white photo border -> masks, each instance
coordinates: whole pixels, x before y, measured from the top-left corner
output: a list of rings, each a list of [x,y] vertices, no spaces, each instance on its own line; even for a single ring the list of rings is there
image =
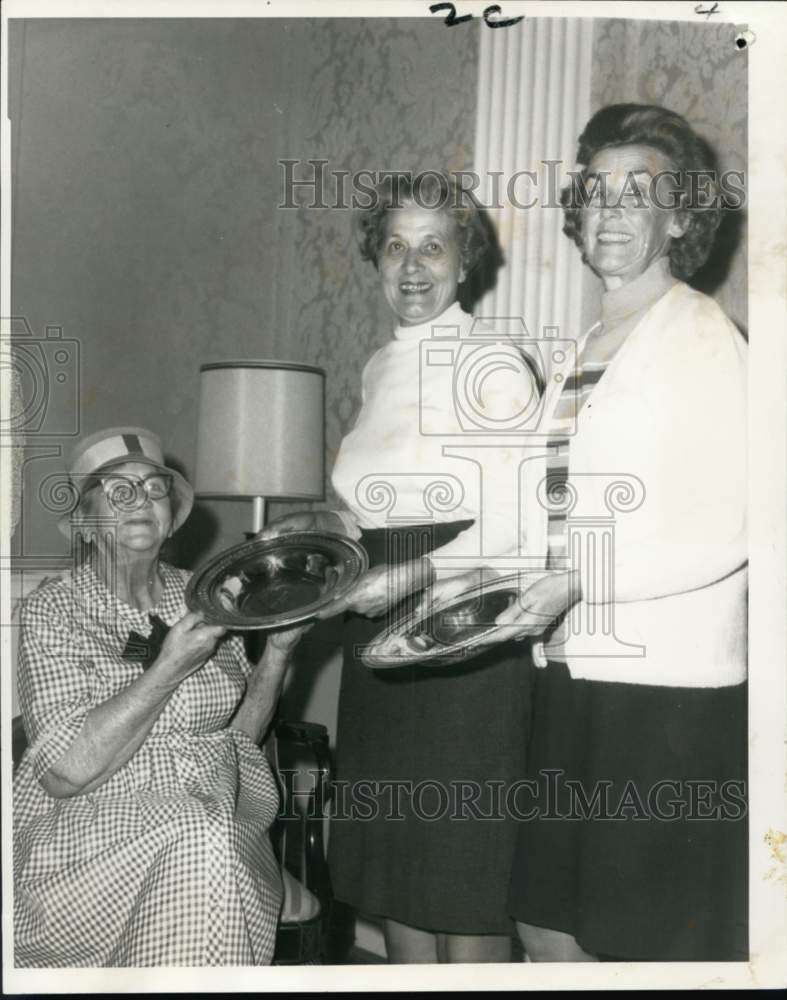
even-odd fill
[[[785,579],[787,516],[787,344],[784,333],[787,298],[787,167],[787,106],[783,70],[787,55],[787,20],[781,5],[765,3],[637,3],[621,2],[543,3],[499,0],[505,15],[695,21],[715,6],[714,23],[746,24],[755,37],[749,52],[750,80],[748,198],[749,209],[750,451],[750,598],[749,685],[750,961],[746,963],[612,963],[573,965],[343,966],[187,969],[13,969],[11,911],[11,802],[9,629],[0,628],[2,729],[2,834],[3,902],[3,988],[5,993],[361,991],[428,990],[494,990],[653,987],[726,988],[785,986],[787,982],[787,842],[779,855],[778,836],[787,833],[787,808],[784,785],[787,690],[787,590]],[[7,0],[2,9],[2,106],[0,110],[2,165],[0,317],[10,316],[10,213],[12,205],[8,107],[8,20],[20,18],[405,17],[432,18],[428,2],[310,2],[217,0],[53,0]],[[0,564],[5,567],[9,560],[9,449],[0,449],[3,491]],[[0,583],[0,621],[8,622],[11,608],[6,568]],[[457,12],[480,16],[489,3],[456,0]],[[8,415],[7,372],[3,369],[2,419]]]

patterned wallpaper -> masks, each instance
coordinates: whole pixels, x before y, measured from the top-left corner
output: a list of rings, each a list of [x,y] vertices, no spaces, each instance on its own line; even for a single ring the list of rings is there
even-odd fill
[[[77,419],[80,434],[118,423],[151,426],[189,477],[195,470],[200,363],[233,358],[275,358],[321,365],[327,370],[327,469],[359,405],[361,368],[372,351],[393,329],[374,270],[356,255],[349,210],[281,210],[282,159],[328,159],[327,170],[469,167],[475,117],[478,23],[450,29],[426,16],[421,18],[121,19],[17,20],[10,37],[10,102],[14,159],[13,307],[41,338],[48,323],[80,343],[78,396],[52,393],[48,412],[55,427]],[[73,442],[56,438],[41,458],[28,449],[23,517],[15,536],[16,554],[65,554],[52,512],[38,500],[41,483],[60,470]],[[171,558],[188,567],[236,542],[250,526],[250,506],[246,501],[202,500],[179,537]],[[281,512],[282,504],[271,503],[270,517]]]
[[[594,111],[607,104],[627,101],[660,104],[685,116],[691,125],[715,148],[721,170],[747,170],[747,115],[748,95],[747,50],[738,50],[733,41],[741,26],[709,23],[600,19],[595,22],[591,107]],[[715,297],[726,312],[745,331],[747,323],[746,211],[727,212],[711,259],[692,283]]]
[[[382,170],[471,169],[475,123],[479,24],[466,24],[452,30],[433,20],[385,19],[321,21],[318,31],[309,31],[300,74],[294,75],[286,156],[296,160],[325,159],[327,179],[332,171]],[[361,260],[354,240],[353,213],[348,208],[282,210],[278,228],[282,260],[277,270],[276,356],[321,366],[326,372],[326,474],[330,474],[342,437],[350,430],[360,406],[361,374],[366,361],[393,333],[393,320],[372,264]],[[322,622],[299,645],[298,664],[282,697],[285,716],[322,722],[334,738],[341,662],[336,623]],[[309,505],[272,503],[271,516]],[[335,185],[326,185],[325,202],[332,203]],[[326,505],[337,502],[326,482]],[[301,197],[308,204],[312,194],[302,188]]]
[[[301,143],[292,158],[329,160],[325,171],[458,169],[471,168],[476,96],[479,26],[472,23],[450,31],[439,22],[408,19],[374,19],[357,21],[327,21],[312,43],[304,98],[306,113],[298,128]],[[369,356],[391,336],[394,321],[381,293],[379,279],[372,265],[360,259],[353,234],[353,212],[340,208],[315,209],[300,207],[294,233],[296,263],[287,328],[298,344],[290,343],[289,355],[325,368],[327,376],[326,427],[326,469],[329,474],[342,438],[352,426],[360,404],[361,371]],[[325,201],[332,202],[335,184],[326,185]],[[345,183],[348,199],[352,193],[349,180]]]
[[[320,33],[311,34],[300,96],[302,116],[292,121],[290,132],[291,157],[299,159],[326,159],[326,179],[332,170],[472,168],[480,23],[449,31],[439,22],[405,19],[322,22]],[[317,209],[300,207],[292,226],[292,267],[279,272],[290,287],[279,296],[289,302],[278,329],[287,339],[278,354],[322,366],[327,374],[326,429],[326,469],[329,473],[342,438],[352,425],[360,403],[360,376],[367,358],[391,336],[392,320],[372,265],[359,259],[353,234],[353,212],[340,208]],[[723,170],[747,168],[747,56],[733,45],[738,28],[728,25],[601,19],[595,22],[591,109],[622,100],[658,103],[683,113],[716,150]],[[714,255],[695,284],[716,297],[728,314],[745,330],[747,318],[746,287],[745,212],[728,216]],[[325,200],[334,198],[334,185],[326,184]],[[327,503],[335,501],[327,485]]]
[[[11,32],[12,98],[24,100],[25,122],[12,100],[15,151],[14,309],[29,316],[36,332],[53,321],[82,343],[83,432],[114,423],[150,423],[188,473],[193,473],[196,436],[197,373],[200,362],[230,357],[275,357],[321,365],[327,373],[327,471],[359,408],[361,370],[372,352],[389,338],[393,323],[372,265],[359,260],[349,210],[276,210],[280,158],[329,160],[326,170],[472,168],[481,20],[450,28],[425,16],[418,19],[274,19],[270,22],[188,19],[27,21]],[[658,101],[682,112],[717,148],[726,166],[746,165],[746,55],[733,49],[734,30],[724,26],[597,20],[592,107],[620,100]],[[248,504],[217,500],[195,527],[181,554],[185,566],[238,540],[248,524]],[[334,724],[338,668],[322,669],[323,650],[315,650],[313,670],[301,667],[291,715]],[[716,294],[732,317],[745,323],[746,263],[741,243]],[[28,533],[38,546],[64,545],[50,515],[44,511]]]

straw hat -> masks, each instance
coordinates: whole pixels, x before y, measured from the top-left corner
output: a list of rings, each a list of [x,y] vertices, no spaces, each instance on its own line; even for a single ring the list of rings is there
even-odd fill
[[[86,486],[91,485],[96,474],[122,464],[132,462],[146,464],[173,477],[170,497],[173,518],[172,531],[177,530],[187,518],[192,508],[194,496],[193,489],[181,474],[165,465],[160,439],[147,429],[136,427],[117,427],[100,431],[81,440],[74,449],[67,470],[71,484],[78,498],[77,506],[68,514],[61,517],[58,526],[66,536],[70,535],[70,519],[80,510]]]

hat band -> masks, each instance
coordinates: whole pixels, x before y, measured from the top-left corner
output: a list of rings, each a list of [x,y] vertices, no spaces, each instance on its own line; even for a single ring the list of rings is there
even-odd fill
[[[92,472],[110,462],[121,462],[134,455],[142,456],[158,465],[163,465],[163,456],[156,442],[148,438],[132,433],[122,433],[95,443],[85,451],[72,468],[72,475],[81,475]]]
[[[131,452],[138,453],[143,451],[142,444],[138,435],[134,434],[122,434],[122,439],[128,451]]]

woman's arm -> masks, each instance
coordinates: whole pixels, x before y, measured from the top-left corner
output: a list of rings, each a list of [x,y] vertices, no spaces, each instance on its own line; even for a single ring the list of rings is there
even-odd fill
[[[88,711],[79,732],[65,751],[39,778],[42,787],[53,797],[62,798],[89,793],[99,787],[128,762],[144,741],[170,698],[181,682],[201,667],[212,654],[224,629],[205,625],[198,615],[189,613],[177,622],[168,634],[159,656],[149,668],[126,688]]]
[[[328,510],[322,510],[304,511],[286,515],[270,523],[256,537],[261,540],[271,539],[287,534],[305,531],[320,531],[348,535],[354,538],[360,537],[360,531],[351,515],[347,512]]]
[[[614,601],[621,602],[649,600],[692,591],[712,584],[741,568],[747,560],[747,495],[746,348],[741,336],[712,300],[688,289],[680,300],[681,310],[654,312],[649,340],[641,339],[626,359],[608,389],[627,378],[637,386],[634,399],[630,388],[621,393],[624,403],[616,408],[614,396],[596,409],[596,419],[612,446],[597,442],[605,454],[605,466],[597,470],[637,475],[645,489],[641,506],[615,513],[614,564]],[[603,601],[606,597],[598,587],[589,602]],[[647,376],[635,381],[647,364]],[[584,457],[579,473],[589,468]]]
[[[419,591],[428,586],[434,581],[434,572],[428,556],[394,566],[380,565],[368,570],[345,596],[323,607],[317,616],[322,619],[332,618],[348,610],[373,618],[381,616],[388,609],[395,606],[409,595]]]
[[[252,671],[244,697],[229,727],[241,730],[255,743],[261,743],[268,729],[277,705],[286,673],[295,647],[302,636],[312,626],[308,625],[276,633],[269,633],[263,655]]]
[[[579,571],[570,571],[563,573],[552,573],[544,576],[520,592],[516,600],[495,618],[495,625],[505,626],[505,633],[491,633],[481,642],[492,644],[505,640],[540,636],[561,616],[583,597]],[[487,578],[488,571],[482,570],[442,580],[429,589],[415,613],[423,613],[428,600],[432,605],[443,604]]]
[[[551,574],[543,577],[526,590],[520,593],[516,601],[496,618],[496,625],[506,626],[505,639],[514,639],[541,635],[551,626],[553,622],[582,598],[580,572],[575,570],[570,572]]]

